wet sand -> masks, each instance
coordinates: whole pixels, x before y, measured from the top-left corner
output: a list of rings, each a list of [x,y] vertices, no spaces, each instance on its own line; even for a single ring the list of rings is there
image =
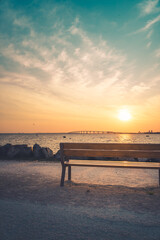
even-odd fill
[[[108,169],[108,171],[98,170],[91,168],[77,168],[73,169],[73,182],[66,182],[64,187],[59,187],[61,171],[61,167],[60,163],[34,162],[0,161],[0,209],[1,213],[0,220],[0,240],[6,240],[31,239],[35,240],[56,239],[116,239],[129,239],[133,240],[138,239],[160,239],[160,188],[157,187],[157,172],[142,170],[140,174],[134,171],[124,172],[116,172],[118,170]],[[116,178],[115,182],[112,180]]]

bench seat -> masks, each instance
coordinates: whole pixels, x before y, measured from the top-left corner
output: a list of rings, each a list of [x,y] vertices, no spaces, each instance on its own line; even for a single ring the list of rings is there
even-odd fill
[[[66,166],[76,166],[93,167],[106,167],[129,168],[134,168],[156,169],[160,169],[160,163],[146,162],[139,162],[121,161],[105,161],[89,160],[90,161],[84,160],[71,160],[68,162],[64,162]]]

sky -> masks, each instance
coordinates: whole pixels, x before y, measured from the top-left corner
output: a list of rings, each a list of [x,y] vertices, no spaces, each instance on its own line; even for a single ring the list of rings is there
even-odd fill
[[[0,133],[65,132],[87,130],[93,130],[135,132],[152,130],[160,132],[160,0],[154,0],[65,0],[32,0],[0,0]],[[120,119],[117,114],[124,111],[131,115],[128,119]]]

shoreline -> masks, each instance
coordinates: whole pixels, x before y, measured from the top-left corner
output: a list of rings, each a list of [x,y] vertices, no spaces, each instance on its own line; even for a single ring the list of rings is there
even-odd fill
[[[60,183],[61,167],[60,163],[43,162],[9,161],[0,161],[0,203],[2,223],[0,227],[0,231],[2,235],[1,240],[6,240],[21,239],[25,240],[32,239],[36,240],[57,239],[86,240],[90,239],[99,240],[104,240],[108,239],[117,240],[135,240],[148,239],[159,240],[160,232],[160,206],[159,202],[160,196],[160,188],[155,186],[147,186],[131,187],[122,185],[126,180],[123,181],[124,173],[122,177],[114,171],[107,171],[107,176],[99,172],[95,171],[88,172],[88,169],[74,169],[73,174],[73,182],[66,182],[64,187],[60,187]],[[129,181],[140,183],[142,178],[146,178],[148,174],[144,173],[135,178],[136,172],[134,172]],[[110,184],[117,174],[119,184]],[[129,178],[130,173],[125,176]],[[154,172],[150,180],[154,177]],[[95,185],[93,179],[95,179]]]
[[[147,200],[152,210],[160,209],[158,195],[160,198],[160,187],[153,185],[142,184],[140,177],[145,177],[145,171],[142,171],[144,176],[138,174],[136,178],[136,171],[132,171],[134,175],[127,181],[137,182],[137,185],[124,185],[123,178],[128,177],[128,173],[122,172],[124,176],[118,177],[120,173],[110,170],[105,171],[108,173],[110,184],[107,180],[107,176],[103,179],[106,176],[101,176],[102,172],[97,170],[89,172],[90,168],[73,169],[73,181],[65,181],[65,186],[60,188],[61,165],[60,163],[42,162],[10,161],[6,162],[6,161],[0,161],[0,184],[1,196],[0,198],[20,200],[27,200],[31,201],[35,199],[36,201],[61,204],[86,205],[90,206],[96,204],[97,207],[104,207],[105,201],[107,202],[111,196],[116,203],[121,203],[123,207],[132,206],[133,208],[133,202],[136,198],[140,200],[142,207],[144,200]],[[112,182],[110,174],[117,174],[117,182]],[[154,170],[152,177],[154,182]],[[150,201],[151,199],[154,203],[154,206]],[[87,199],[80,199],[85,196]],[[53,198],[48,198],[51,194]],[[96,181],[92,181],[94,177]],[[113,205],[111,201],[109,205]],[[139,205],[136,209],[140,209]],[[70,197],[73,198],[71,201]]]

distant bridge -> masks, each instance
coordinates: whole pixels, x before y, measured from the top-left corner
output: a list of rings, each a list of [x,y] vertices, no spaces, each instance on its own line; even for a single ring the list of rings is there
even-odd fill
[[[84,130],[80,131],[73,131],[68,133],[71,134],[107,134],[112,133],[114,132],[108,131],[95,131],[87,130]]]

